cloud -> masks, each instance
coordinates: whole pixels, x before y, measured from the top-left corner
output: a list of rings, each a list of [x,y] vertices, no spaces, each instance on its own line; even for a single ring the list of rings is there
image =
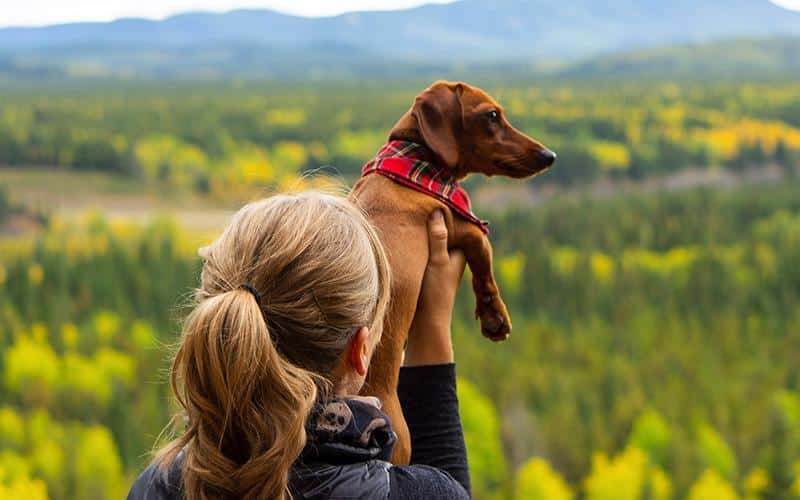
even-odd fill
[[[405,8],[427,3],[447,3],[454,0],[247,0],[82,0],[78,2],[70,2],[62,0],[27,0],[20,2],[12,2],[8,0],[8,5],[3,8],[0,26],[37,26],[60,23],[84,21],[108,21],[123,17],[142,17],[152,19],[161,19],[180,12],[204,10],[205,11],[222,12],[238,8],[268,8],[298,15],[309,16],[324,16],[359,10],[380,10]]]
[[[773,3],[784,8],[792,10],[800,10],[800,0],[769,0]]]

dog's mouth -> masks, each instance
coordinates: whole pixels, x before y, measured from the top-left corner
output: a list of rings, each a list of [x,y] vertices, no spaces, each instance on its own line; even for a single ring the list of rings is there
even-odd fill
[[[527,164],[519,162],[507,162],[505,163],[500,163],[496,164],[497,168],[503,172],[508,176],[514,178],[525,178],[537,176],[542,173],[548,170],[552,167],[552,163],[548,165],[546,164],[538,164],[531,168]]]
[[[533,151],[528,150],[524,154],[516,155],[509,155],[496,161],[496,167],[507,176],[514,178],[524,178],[536,176],[549,169],[555,162],[557,156],[556,153],[547,148],[544,148]]]

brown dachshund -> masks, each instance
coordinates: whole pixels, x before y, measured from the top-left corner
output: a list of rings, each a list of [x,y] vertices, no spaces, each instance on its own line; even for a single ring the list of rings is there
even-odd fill
[[[392,272],[392,293],[382,339],[373,357],[363,393],[380,398],[398,436],[392,460],[396,464],[408,464],[411,454],[410,437],[396,391],[404,347],[414,314],[428,257],[427,219],[434,210],[443,209],[448,232],[448,247],[462,249],[472,273],[472,284],[477,303],[476,312],[484,336],[496,341],[505,340],[511,332],[511,321],[492,272],[492,250],[489,240],[480,225],[455,212],[440,199],[407,187],[384,175],[364,175],[355,186],[351,194],[377,228],[388,253]],[[504,116],[503,108],[482,90],[466,84],[439,81],[418,95],[410,110],[401,117],[390,133],[389,141],[406,141],[426,147],[443,175],[457,181],[472,173],[522,178],[538,174],[554,163],[556,154],[512,127]]]

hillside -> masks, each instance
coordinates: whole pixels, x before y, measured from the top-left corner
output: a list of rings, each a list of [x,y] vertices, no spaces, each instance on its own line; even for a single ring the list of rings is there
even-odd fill
[[[582,62],[572,64],[556,73],[558,77],[572,79],[622,77],[645,78],[722,78],[742,76],[752,79],[786,76],[800,72],[800,36],[768,39],[737,39],[698,44],[688,44],[635,51],[590,58]]]
[[[267,49],[256,44],[223,43],[200,46],[165,48],[124,44],[56,47],[12,54],[0,54],[0,83],[41,82],[80,79],[217,80],[236,78],[267,80],[349,81],[355,79],[414,81],[420,83],[442,78],[495,83],[535,79],[541,83],[545,80],[580,80],[601,78],[696,79],[744,77],[752,81],[800,74],[800,36],[758,39],[732,39],[702,43],[685,44],[611,53],[555,63],[472,62],[464,63],[443,60],[421,61],[388,59],[373,51],[347,45]]]

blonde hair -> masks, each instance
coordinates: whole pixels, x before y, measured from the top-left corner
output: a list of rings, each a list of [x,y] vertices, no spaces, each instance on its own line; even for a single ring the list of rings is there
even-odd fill
[[[318,397],[337,383],[332,372],[353,335],[363,325],[379,336],[389,296],[389,270],[385,253],[375,232],[361,212],[346,199],[310,191],[299,195],[278,195],[244,206],[217,240],[200,250],[203,263],[200,288],[196,292],[197,305],[184,322],[182,339],[171,369],[172,389],[188,420],[185,432],[158,452],[156,462],[169,465],[183,449],[183,491],[188,500],[219,498],[282,499],[287,496],[290,469],[306,443],[305,421]],[[253,293],[240,286],[252,285]]]

